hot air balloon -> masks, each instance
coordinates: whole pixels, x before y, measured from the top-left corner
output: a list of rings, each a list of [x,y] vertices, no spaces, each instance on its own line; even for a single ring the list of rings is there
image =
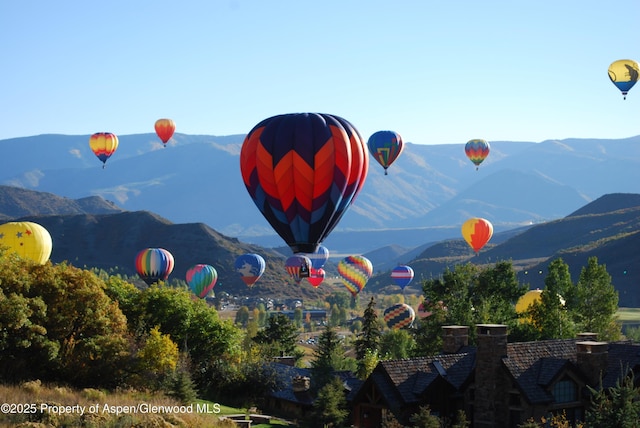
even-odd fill
[[[461,232],[464,239],[476,253],[491,239],[493,232],[493,226],[488,220],[481,218],[470,218],[462,225]]]
[[[241,173],[247,190],[257,207],[278,234],[289,246],[294,253],[314,253],[319,245],[330,233],[353,202],[365,182],[368,169],[368,158],[365,145],[355,127],[344,119],[334,115],[313,113],[282,114],[263,120],[250,131],[243,143],[240,156]]]
[[[640,68],[639,64],[635,61],[628,59],[616,60],[609,66],[608,73],[609,77],[612,82],[621,92],[623,96],[625,100],[628,92],[636,83],[639,80]]]
[[[173,256],[168,250],[161,248],[147,248],[139,252],[135,259],[135,263],[136,271],[143,281],[149,285],[153,285],[159,281],[166,281],[166,280],[174,268],[174,260]]]
[[[341,277],[341,279],[348,291],[355,297],[364,287],[373,274],[373,267],[371,262],[365,257],[357,255],[350,256],[347,256],[338,263],[338,272]]]
[[[319,245],[317,250],[313,253],[304,254],[311,260],[312,266],[314,269],[318,269],[323,268],[325,264],[329,258],[329,251],[324,245]]]
[[[259,279],[264,273],[266,265],[264,258],[258,254],[248,253],[237,257],[235,261],[235,269],[240,275],[245,284],[251,288]]]
[[[415,312],[412,307],[403,303],[401,304],[397,304],[390,307],[385,310],[383,316],[385,322],[389,328],[394,329],[410,328],[415,318]]]
[[[30,222],[9,222],[4,224],[0,225],[0,247],[8,247],[7,251],[16,253],[21,257],[30,259],[39,264],[43,264],[48,261],[52,250],[52,239],[48,231],[42,226],[36,223]]]
[[[367,144],[369,151],[376,160],[384,169],[385,175],[388,174],[387,169],[398,157],[402,152],[404,147],[402,137],[397,133],[393,131],[378,131],[371,135]]]
[[[541,302],[542,290],[538,289],[534,289],[527,292],[519,298],[515,305],[515,310],[519,317],[520,322],[531,322],[531,317],[526,314],[530,306],[537,302]],[[559,298],[562,305],[565,305],[565,301],[562,296],[558,295]]]
[[[213,289],[217,281],[218,275],[216,270],[213,266],[206,264],[196,264],[187,270],[186,275],[186,280],[192,292],[199,298],[205,298],[209,292]]]
[[[311,260],[306,256],[302,254],[295,254],[288,258],[285,263],[285,267],[290,276],[293,278],[296,283],[300,283],[302,278],[308,278],[310,274],[311,266]]]
[[[391,277],[396,285],[400,286],[402,290],[411,282],[414,276],[414,272],[412,268],[406,265],[399,265],[392,270]]]
[[[175,124],[173,120],[164,118],[162,119],[158,119],[155,123],[155,131],[158,136],[162,141],[165,147],[167,143],[173,135],[175,131]]]
[[[90,138],[89,144],[92,151],[103,163],[103,168],[105,168],[107,159],[111,157],[118,147],[119,143],[118,137],[115,134],[104,132],[94,133]]]
[[[324,280],[326,274],[323,268],[316,269],[312,267],[311,270],[310,274],[307,280],[313,287],[317,288]]]
[[[490,145],[486,140],[480,139],[472,139],[466,143],[465,147],[465,151],[466,155],[476,166],[476,170],[478,170],[479,165],[486,159],[489,154],[490,150]]]

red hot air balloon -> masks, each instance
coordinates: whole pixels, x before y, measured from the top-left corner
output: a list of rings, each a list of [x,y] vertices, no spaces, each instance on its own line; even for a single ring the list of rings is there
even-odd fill
[[[280,237],[287,243],[294,253],[314,253],[319,245],[330,233],[353,202],[364,184],[368,170],[368,158],[365,145],[355,127],[344,119],[334,115],[311,113],[298,113],[279,115],[266,119],[256,125],[245,138],[240,155],[240,167],[244,183],[255,204]]]
[[[402,137],[397,133],[393,131],[378,131],[371,135],[367,143],[368,148],[371,154],[384,169],[385,176],[387,174],[387,169],[398,157],[402,152],[404,148]]]
[[[173,256],[168,250],[161,248],[148,248],[139,252],[135,259],[135,265],[138,275],[149,285],[166,280],[174,268],[174,260]]]
[[[475,166],[477,171],[479,166],[488,156],[490,151],[490,147],[489,143],[485,140],[481,139],[474,139],[467,142],[465,146],[465,153]]]
[[[461,232],[464,239],[476,253],[491,239],[493,232],[493,226],[488,220],[481,218],[471,218],[462,225]]]
[[[323,268],[314,269],[312,266],[310,274],[307,280],[314,288],[316,288],[324,281],[326,273],[325,272]]]
[[[90,137],[89,144],[92,151],[103,163],[103,169],[106,165],[106,162],[113,154],[117,150],[119,143],[118,137],[114,134],[105,132],[95,133]]]
[[[167,143],[172,137],[175,131],[175,124],[173,120],[164,118],[166,119],[158,119],[155,123],[155,131],[158,136],[162,141],[165,147]]]

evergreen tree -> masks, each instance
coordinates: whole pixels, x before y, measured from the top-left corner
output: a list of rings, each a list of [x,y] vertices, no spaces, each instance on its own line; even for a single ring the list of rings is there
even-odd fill
[[[607,390],[601,389],[597,391],[591,388],[589,388],[593,395],[591,407],[586,411],[586,424],[588,427],[609,428],[633,428],[637,427],[640,420],[640,388],[634,386],[634,382],[633,371],[630,376],[625,376],[617,382],[615,387],[608,388]]]
[[[313,405],[313,409],[310,425],[316,427],[343,427],[349,414],[343,384],[339,377],[333,377],[330,381],[319,390],[317,397]]]
[[[575,320],[581,331],[598,333],[600,339],[608,341],[619,340],[621,333],[621,328],[616,321],[615,317],[618,307],[618,294],[611,282],[611,276],[607,273],[605,265],[599,265],[596,257],[589,257],[587,266],[582,268],[575,292],[575,306],[572,311]]]
[[[317,346],[314,352],[314,358],[311,362],[311,366],[312,376],[315,388],[320,389],[330,381],[333,376],[333,371],[344,369],[345,365],[344,348],[341,340],[332,326],[327,325],[324,332],[319,336]]]
[[[253,340],[262,345],[267,349],[267,355],[272,357],[280,354],[289,355],[294,355],[295,353],[297,334],[297,328],[287,316],[281,313],[277,313],[268,318],[266,327],[258,332]]]
[[[363,380],[368,374],[365,365],[365,357],[368,353],[373,354],[377,354],[379,349],[379,344],[381,333],[377,313],[375,309],[376,303],[374,297],[371,297],[370,301],[365,310],[363,315],[362,328],[355,341],[355,349],[358,368],[358,376]]]
[[[436,416],[431,414],[430,405],[426,405],[420,407],[418,412],[412,415],[410,419],[413,428],[440,428],[441,424],[439,418]]]

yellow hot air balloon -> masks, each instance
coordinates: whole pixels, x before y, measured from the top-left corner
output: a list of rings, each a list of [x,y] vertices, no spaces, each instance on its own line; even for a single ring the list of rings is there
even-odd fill
[[[461,232],[464,239],[477,254],[491,238],[493,233],[493,226],[488,220],[481,218],[470,218],[462,224]]]
[[[48,261],[52,250],[52,238],[48,231],[42,226],[36,223],[30,222],[11,222],[0,225],[0,246],[9,248],[8,252],[14,252],[24,258],[28,258],[39,264],[43,264]]]
[[[113,154],[117,150],[119,143],[118,137],[115,134],[106,132],[101,132],[91,135],[89,143],[90,147],[93,152],[103,163],[103,168],[105,168],[106,162]]]
[[[541,301],[542,290],[538,289],[527,291],[523,296],[521,296],[518,300],[515,305],[516,312],[519,316],[520,322],[531,322],[531,317],[525,314],[529,309],[529,307],[535,303]],[[565,306],[565,301],[563,297],[559,296],[561,304]]]
[[[612,82],[621,92],[625,100],[628,92],[636,83],[639,79],[640,71],[640,66],[636,61],[628,59],[622,59],[613,62],[609,67],[608,72],[609,77]]]

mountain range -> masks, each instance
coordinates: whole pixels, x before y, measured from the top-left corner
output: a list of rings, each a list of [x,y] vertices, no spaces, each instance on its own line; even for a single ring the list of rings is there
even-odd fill
[[[197,263],[208,263],[215,267],[219,275],[216,291],[224,291],[234,295],[307,299],[317,298],[331,291],[325,287],[313,288],[304,281],[298,286],[288,277],[283,266],[289,247],[266,248],[224,235],[203,223],[176,224],[150,211],[126,211],[99,197],[76,200],[48,193],[0,185],[0,219],[34,221],[42,225],[50,232],[54,244],[51,259],[54,263],[65,261],[79,267],[95,267],[118,273],[135,276],[133,259],[139,250],[148,247],[161,247],[169,249],[177,261],[171,278],[184,278],[187,269]],[[375,249],[364,254],[373,262],[375,273],[366,286],[367,291],[399,293],[400,289],[391,283],[390,271],[396,264],[407,263],[414,269],[416,278],[409,288],[419,289],[421,279],[434,277],[458,263],[490,264],[502,260],[510,260],[516,268],[520,281],[532,288],[543,288],[548,263],[559,256],[568,263],[574,283],[589,257],[594,256],[605,265],[620,296],[620,306],[640,307],[640,194],[615,193],[605,195],[581,207],[563,218],[496,233],[489,243],[477,256],[461,238],[426,243],[410,249],[393,244]],[[249,290],[232,267],[236,256],[247,252],[259,253],[267,260],[267,268],[263,277]],[[325,268],[329,276],[336,276],[335,264],[341,256],[334,255]]]
[[[603,195],[617,193],[640,194],[640,136],[617,140],[589,139],[550,140],[537,143],[527,142],[491,141],[491,154],[477,170],[464,154],[464,145],[422,145],[406,143],[404,152],[389,169],[389,176],[372,158],[367,179],[354,203],[324,244],[339,253],[364,253],[393,244],[404,253],[425,244],[459,237],[461,224],[469,217],[484,217],[493,223],[496,233],[563,218]],[[284,244],[257,210],[245,189],[240,175],[239,154],[244,135],[216,136],[176,134],[167,147],[163,147],[154,134],[121,135],[119,148],[103,167],[88,147],[89,136],[41,135],[0,141],[0,184],[59,195],[81,203],[85,198],[102,197],[115,209],[152,212],[173,223],[202,223],[222,234],[265,247],[274,247]]]

